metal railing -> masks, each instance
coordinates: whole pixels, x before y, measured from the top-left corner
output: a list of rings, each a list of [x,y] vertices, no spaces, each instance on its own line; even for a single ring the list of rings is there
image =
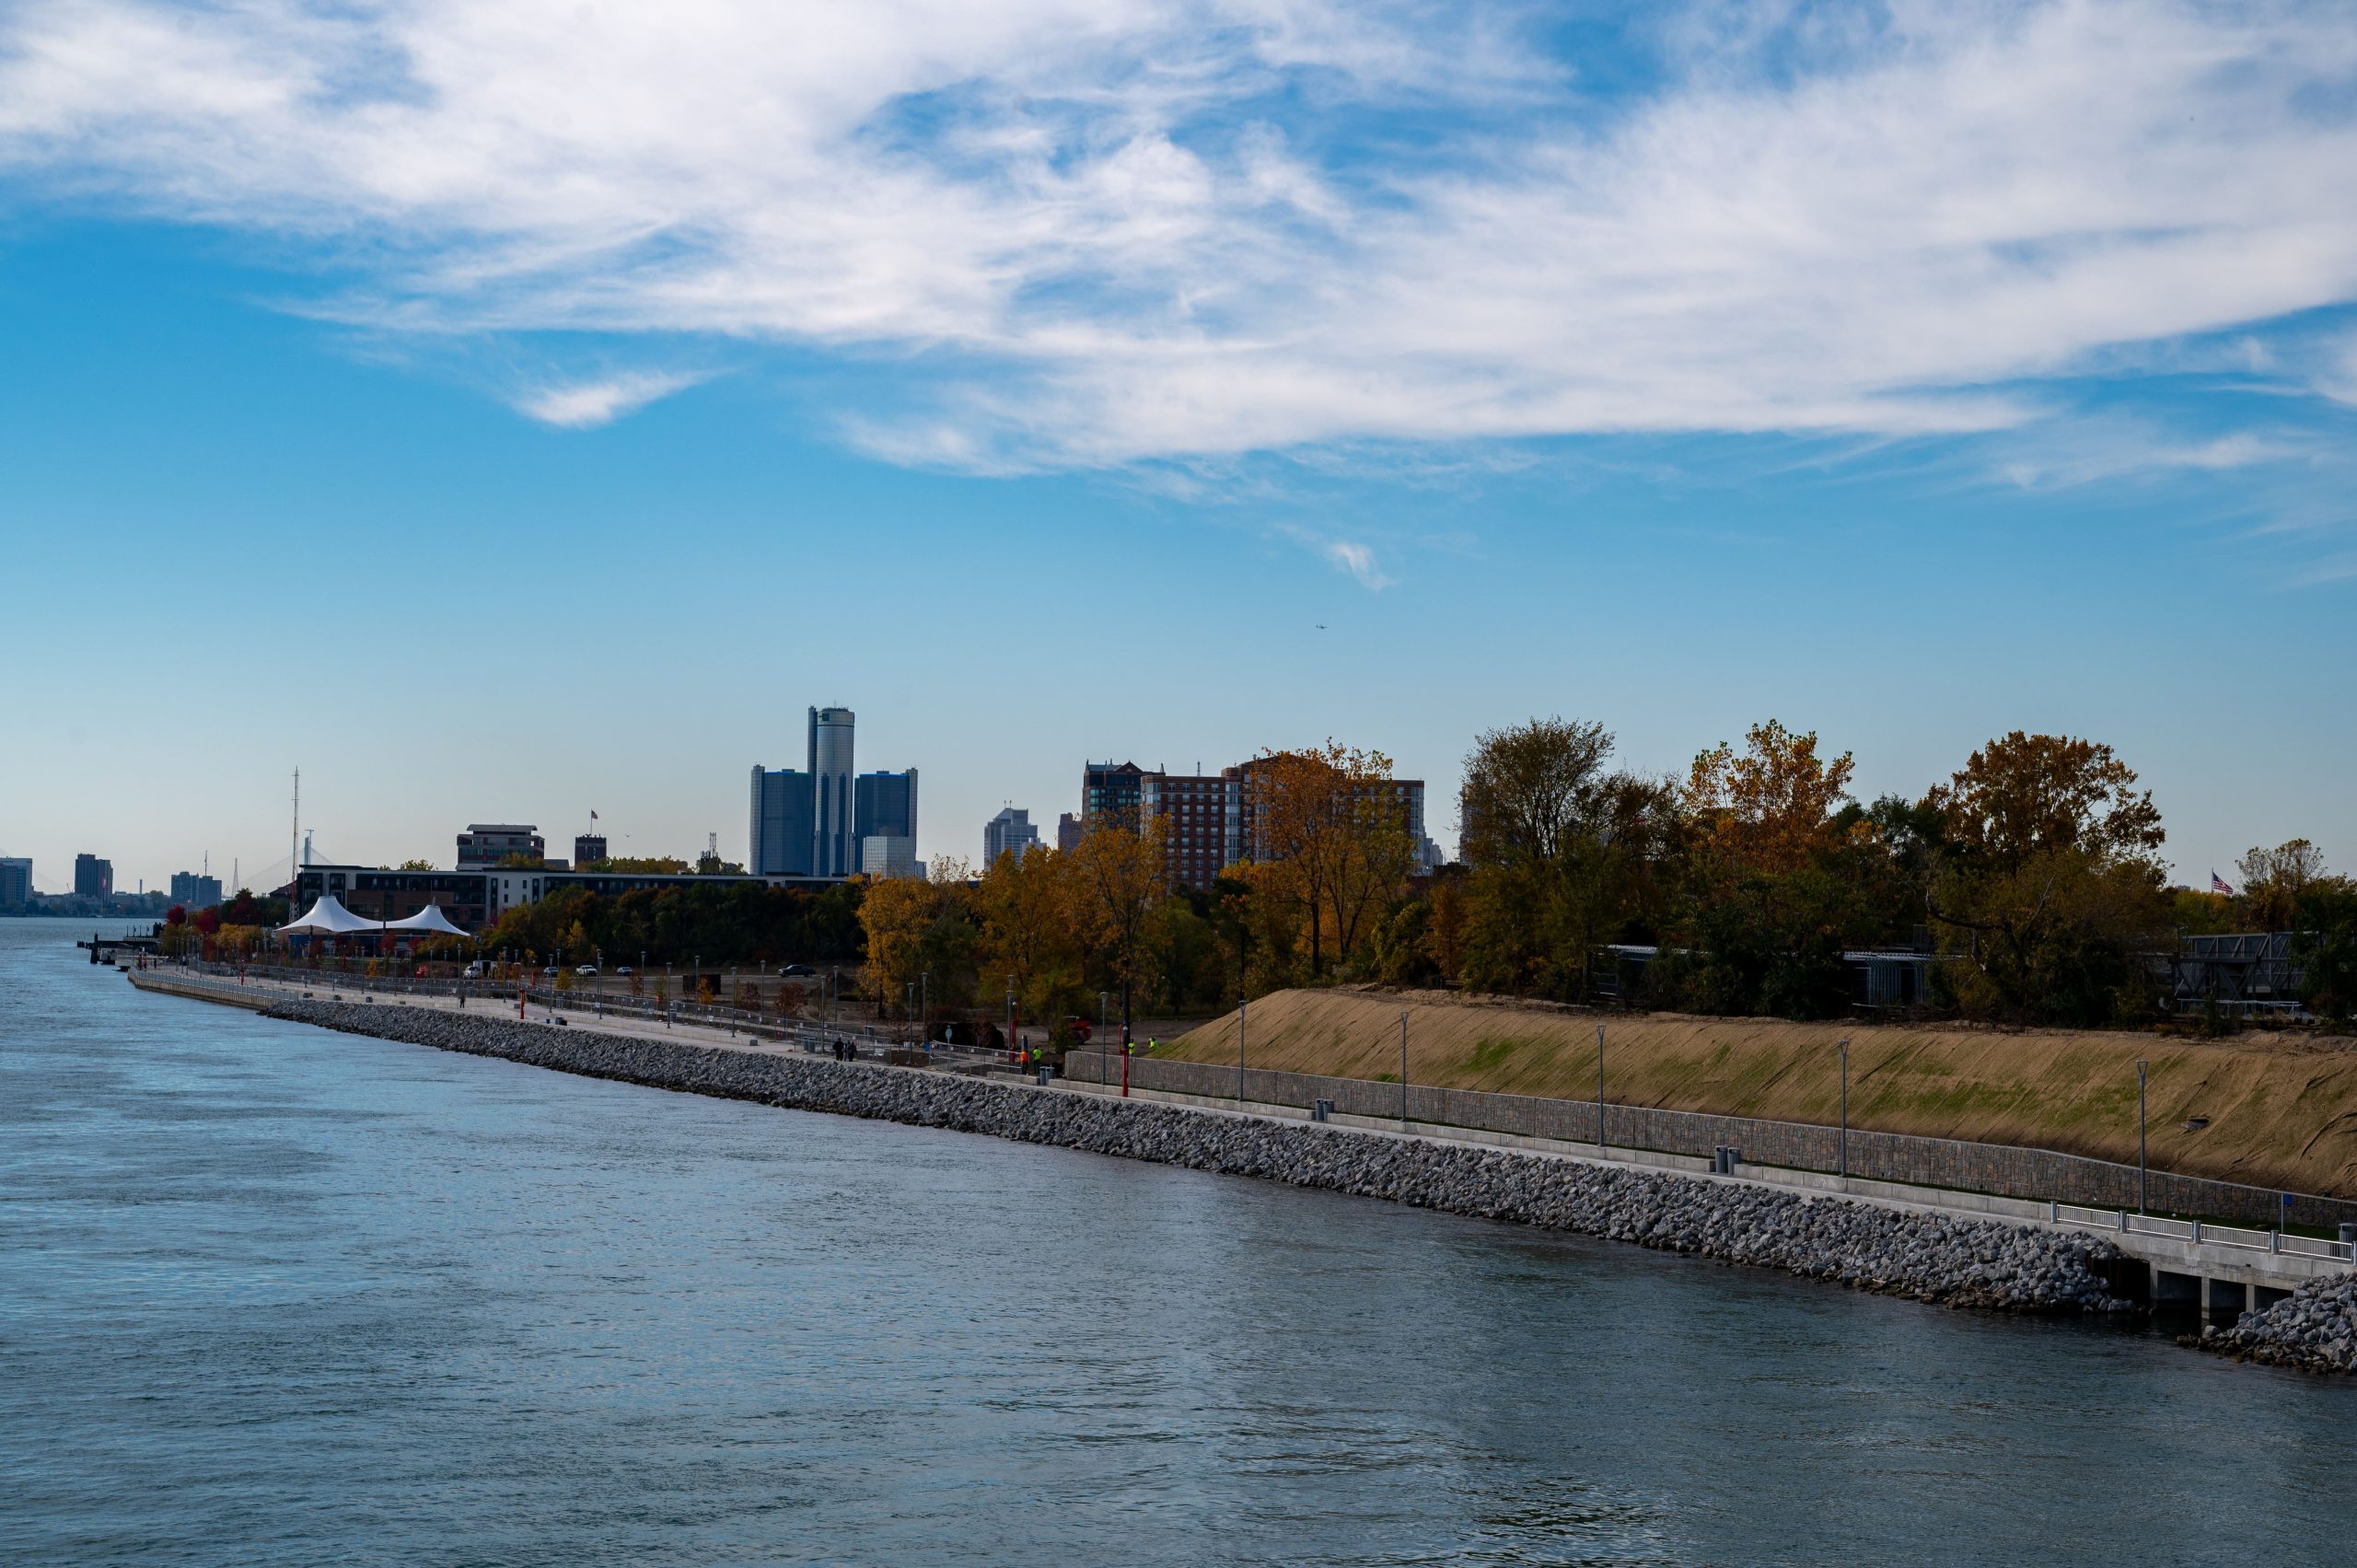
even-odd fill
[[[2273,1230],[2261,1230],[2200,1221],[2186,1221],[2121,1210],[2100,1209],[2058,1202],[2049,1202],[2049,1220],[2053,1223],[2076,1225],[2124,1234],[2153,1236],[2205,1245],[2239,1249],[2278,1255],[2291,1255],[2357,1262],[2357,1248],[2349,1243]]]

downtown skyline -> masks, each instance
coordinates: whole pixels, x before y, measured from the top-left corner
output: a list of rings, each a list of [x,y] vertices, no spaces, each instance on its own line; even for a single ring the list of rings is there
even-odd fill
[[[788,756],[811,696],[859,710],[863,749],[925,772],[919,854],[965,855],[1002,804],[1052,823],[1089,757],[1184,770],[1331,738],[1380,749],[1430,787],[1432,833],[1452,846],[1458,766],[1480,730],[1557,713],[1614,730],[1621,766],[1660,773],[1771,717],[1858,756],[1857,794],[1920,794],[2014,727],[2107,740],[2155,793],[2178,882],[2297,834],[2357,863],[2357,615],[2350,459],[2357,422],[2357,216],[2347,195],[2357,28],[2336,7],[1680,8],[1652,20],[1497,6],[1457,29],[1412,11],[1018,7],[869,34],[852,10],[809,12],[790,62],[724,9],[684,9],[658,41],[600,16],[552,55],[516,48],[535,7],[387,5],[306,21],[270,6],[180,17],[108,2],[20,7],[0,25],[0,455],[10,696],[0,709],[0,845],[56,890],[81,850],[111,857],[121,884],[284,858],[292,768],[322,852],[366,863],[441,855],[468,820],[528,820],[568,841],[596,808],[617,854],[742,854],[745,760]],[[630,62],[658,44],[681,69],[633,96]]]

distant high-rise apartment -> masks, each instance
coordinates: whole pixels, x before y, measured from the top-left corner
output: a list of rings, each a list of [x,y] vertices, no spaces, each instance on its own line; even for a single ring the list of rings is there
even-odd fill
[[[222,884],[220,879],[201,874],[181,872],[173,874],[169,885],[169,897],[173,902],[191,910],[199,910],[218,905],[222,900]]]
[[[1059,813],[1056,833],[1056,846],[1059,852],[1068,852],[1077,847],[1086,830],[1085,822],[1078,815],[1068,813]]]
[[[1264,858],[1269,852],[1259,819],[1260,796],[1268,759],[1258,759],[1225,772],[1239,782],[1236,806],[1236,858]],[[1419,871],[1431,868],[1425,865],[1428,853],[1437,854],[1425,835],[1425,784],[1422,780],[1388,779],[1368,786],[1377,801],[1392,806],[1409,834]]]
[[[1072,824],[1070,842],[1103,822],[1136,828],[1153,820],[1161,823],[1167,875],[1174,885],[1208,889],[1222,872],[1237,862],[1267,855],[1267,846],[1259,842],[1258,796],[1264,762],[1258,760],[1214,773],[1178,774],[1142,769],[1133,763],[1086,762],[1083,771],[1083,812],[1076,821],[1068,816],[1059,824],[1059,844],[1066,844],[1066,823]],[[1418,780],[1389,780],[1370,787],[1399,810],[1414,845],[1420,871],[1437,864],[1438,851],[1424,835],[1424,784]]]
[[[1145,772],[1133,762],[1085,762],[1084,770],[1081,815],[1084,827],[1093,827],[1106,820],[1132,826],[1136,825],[1142,785]]]
[[[112,895],[112,869],[110,861],[88,853],[77,854],[75,864],[74,885],[75,896],[103,898]]]
[[[608,857],[608,840],[601,834],[578,834],[574,842],[574,868],[578,869]]]
[[[1178,775],[1158,772],[1144,774],[1140,781],[1139,822],[1159,819],[1163,826],[1166,874],[1174,885],[1207,889],[1221,871],[1242,856],[1237,829],[1241,784],[1236,769],[1218,774]]]
[[[520,855],[538,862],[545,859],[545,841],[534,825],[476,823],[457,836],[457,868],[464,870],[493,867],[511,855]]]
[[[1040,835],[1030,821],[1028,809],[1010,807],[1004,808],[985,824],[983,831],[981,869],[988,870],[1006,853],[1013,852],[1019,857],[1041,846]]]
[[[32,862],[29,858],[15,857],[0,857],[0,909],[17,909],[29,905],[32,898]]]

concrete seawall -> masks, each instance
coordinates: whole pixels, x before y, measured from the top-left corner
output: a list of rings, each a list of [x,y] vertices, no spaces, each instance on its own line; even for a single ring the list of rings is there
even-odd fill
[[[1606,1166],[1546,1156],[863,1063],[549,1028],[424,1009],[281,1000],[266,1015],[321,1027],[668,1089],[970,1132],[1341,1192],[1749,1264],[1943,1305],[2027,1311],[2109,1313],[2126,1308],[2107,1295],[2101,1272],[2119,1251],[2102,1237],[1888,1209],[1824,1195],[1791,1193],[1736,1181]]]

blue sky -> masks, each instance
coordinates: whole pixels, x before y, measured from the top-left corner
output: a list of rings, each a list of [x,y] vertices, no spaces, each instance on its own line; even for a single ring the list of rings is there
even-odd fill
[[[1334,735],[1427,779],[1445,842],[1459,761],[1480,729],[1551,712],[1604,721],[1629,765],[1661,772],[1771,715],[1857,753],[1860,791],[1921,793],[1991,735],[2026,726],[2110,740],[2156,793],[2183,878],[2298,833],[2357,865],[2357,18],[2343,6],[1699,5],[1666,8],[1066,4],[625,7],[509,3],[172,7],[88,0],[13,6],[0,22],[0,845],[59,888],[77,849],[110,854],[124,886],[196,865],[283,863],[293,766],[322,852],[366,861],[447,856],[467,820],[528,819],[568,840],[593,809],[633,852],[743,851],[747,768],[797,764],[807,704],[854,706],[863,767],[920,767],[924,853],[975,855],[982,819],[1008,800],[1051,824],[1091,755],[1188,768]]]

